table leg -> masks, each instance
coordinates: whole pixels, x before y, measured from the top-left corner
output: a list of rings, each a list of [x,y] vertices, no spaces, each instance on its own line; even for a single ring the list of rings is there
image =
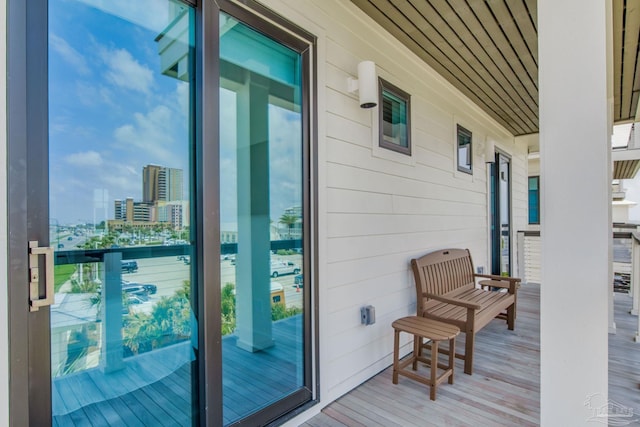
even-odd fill
[[[454,377],[455,355],[455,337],[451,339],[450,338],[449,351],[449,369],[451,369],[451,373],[448,380],[449,385],[454,383]]]
[[[399,335],[400,331],[397,329],[395,329],[394,338],[394,349],[393,372],[393,376],[392,380],[393,384],[398,384],[398,380],[399,348]]]

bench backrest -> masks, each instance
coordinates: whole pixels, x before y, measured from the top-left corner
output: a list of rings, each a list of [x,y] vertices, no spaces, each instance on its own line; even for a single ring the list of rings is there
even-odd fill
[[[425,255],[411,261],[416,286],[417,296],[417,311],[418,315],[422,315],[424,303],[429,300],[422,297],[423,293],[429,293],[442,295],[462,287],[470,285],[474,286],[474,280],[473,265],[470,253],[468,249],[443,249]]]

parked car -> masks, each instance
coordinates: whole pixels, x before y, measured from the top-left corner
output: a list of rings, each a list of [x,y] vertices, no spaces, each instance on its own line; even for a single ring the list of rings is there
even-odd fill
[[[143,295],[134,294],[130,294],[127,296],[127,300],[129,304],[141,304],[148,301],[148,297],[147,297]]]
[[[122,265],[122,271],[128,273],[136,272],[138,269],[137,261],[133,260],[123,260],[121,261]]]
[[[156,294],[157,292],[157,286],[154,284],[140,284],[147,292],[149,294]]]
[[[123,291],[130,293],[137,293],[135,294],[143,293],[146,295],[153,294],[157,294],[157,286],[154,284],[144,284],[132,282],[124,281],[123,279],[122,283],[122,287]],[[142,288],[143,292],[139,292]]]
[[[298,287],[303,287],[303,274],[297,274],[294,278],[294,284]]]
[[[281,275],[290,274],[300,274],[300,267],[294,263],[290,261],[271,261],[271,277],[277,277]]]
[[[127,282],[123,282],[122,285],[122,291],[126,293],[128,295],[136,295],[147,296],[149,292],[140,284],[136,283]]]

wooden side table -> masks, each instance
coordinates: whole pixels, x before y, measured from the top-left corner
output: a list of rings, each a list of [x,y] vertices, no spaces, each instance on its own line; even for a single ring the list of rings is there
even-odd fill
[[[402,375],[430,386],[430,399],[435,400],[437,386],[448,378],[448,383],[453,384],[455,349],[455,339],[461,330],[456,326],[417,316],[409,316],[397,320],[392,323],[395,332],[394,341],[393,383],[398,384],[398,375]],[[399,360],[399,337],[400,331],[414,335],[414,348],[412,356],[401,362]],[[444,340],[449,340],[449,347],[448,364],[438,363],[438,343]],[[431,339],[431,359],[421,356],[420,349],[423,339]],[[430,365],[430,376],[426,377],[416,373],[418,361],[425,363]],[[443,369],[442,375],[438,376],[438,368]],[[412,370],[404,369],[411,364]]]

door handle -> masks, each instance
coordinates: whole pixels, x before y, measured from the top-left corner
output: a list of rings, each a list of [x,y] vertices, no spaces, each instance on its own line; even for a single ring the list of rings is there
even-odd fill
[[[38,311],[40,307],[50,306],[54,301],[54,251],[53,247],[39,247],[38,241],[29,241],[29,263],[30,285],[30,311]],[[40,297],[40,279],[39,258],[40,254],[45,256],[45,294],[43,298]]]

